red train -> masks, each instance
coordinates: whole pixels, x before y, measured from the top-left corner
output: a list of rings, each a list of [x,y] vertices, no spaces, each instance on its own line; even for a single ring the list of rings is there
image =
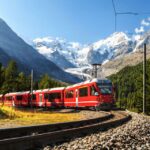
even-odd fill
[[[0,95],[0,102],[8,106],[17,106],[28,107],[32,105],[34,107],[45,107],[49,108],[66,107],[88,107],[97,109],[102,108],[106,109],[111,108],[114,104],[115,100],[114,99],[114,92],[112,84],[110,80],[106,79],[93,79],[81,83],[66,87],[55,88],[40,90],[33,91],[32,95],[29,91],[23,92],[9,93],[4,95]]]

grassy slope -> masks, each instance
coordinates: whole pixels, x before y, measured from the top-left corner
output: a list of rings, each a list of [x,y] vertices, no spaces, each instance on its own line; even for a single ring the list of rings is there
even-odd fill
[[[23,111],[15,109],[11,107],[1,106],[0,109],[0,124],[4,124],[7,123],[11,124],[26,125],[47,124],[45,123],[67,122],[68,121],[80,120],[80,115],[76,113],[61,113],[47,112],[27,111]]]

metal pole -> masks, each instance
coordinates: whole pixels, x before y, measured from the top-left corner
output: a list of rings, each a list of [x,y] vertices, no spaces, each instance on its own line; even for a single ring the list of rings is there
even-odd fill
[[[98,66],[101,66],[101,64],[95,64],[97,63],[93,64],[92,63],[93,69],[94,76],[93,74],[94,78],[97,78],[98,74],[97,76]]]
[[[33,93],[33,68],[31,71],[31,98],[30,105],[32,109],[32,105]]]
[[[144,115],[146,111],[146,106],[145,108],[146,104],[146,43],[144,43],[144,48],[143,61],[143,111]]]
[[[97,78],[97,65],[95,65],[95,78]]]

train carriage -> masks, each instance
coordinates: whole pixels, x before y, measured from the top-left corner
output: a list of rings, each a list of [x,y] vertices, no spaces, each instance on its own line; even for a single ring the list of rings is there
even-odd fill
[[[9,106],[14,106],[18,107],[25,106],[23,107],[28,106],[29,106],[29,93],[31,92],[28,91],[26,92],[17,92],[5,94],[4,99],[4,105]]]
[[[46,108],[55,107],[62,107],[63,105],[63,95],[64,87],[59,87],[61,88],[56,88],[46,89],[33,91],[32,99],[31,103],[33,107],[48,107]]]
[[[105,109],[112,107],[113,103],[114,105],[113,89],[111,81],[107,79],[93,79],[88,81],[87,81],[67,87],[64,92],[64,106],[67,107],[95,107],[96,109],[103,108],[107,108]]]

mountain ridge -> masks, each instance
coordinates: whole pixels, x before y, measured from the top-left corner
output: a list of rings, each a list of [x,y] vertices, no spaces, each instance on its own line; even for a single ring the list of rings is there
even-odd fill
[[[150,32],[145,32],[145,34],[143,35],[136,34],[131,36],[128,35],[123,32],[115,32],[106,38],[98,41],[91,44],[86,45],[82,45],[79,43],[77,43],[78,47],[73,49],[72,48],[72,47],[68,48],[63,45],[67,45],[70,43],[65,40],[59,40],[59,38],[56,39],[51,37],[39,38],[37,39],[40,41],[40,45],[41,46],[37,47],[38,43],[38,41],[33,41],[34,45],[34,46],[43,56],[47,57],[47,59],[51,58],[50,56],[54,55],[54,56],[51,60],[55,63],[57,63],[57,59],[55,59],[55,55],[56,51],[59,55],[59,58],[63,57],[69,61],[72,64],[67,66],[64,65],[62,68],[68,72],[72,73],[73,70],[75,74],[81,74],[79,75],[83,74],[79,72],[83,71],[84,74],[85,73],[83,68],[88,67],[91,71],[91,64],[95,63],[99,63],[102,64],[102,69],[101,73],[103,73],[105,77],[120,70],[120,68],[121,68],[127,65],[125,65],[121,64],[122,67],[116,67],[116,65],[113,69],[110,65],[113,64],[110,62],[117,62],[123,63],[123,59],[125,59],[126,64],[129,65],[128,61],[130,56],[131,57],[137,57],[141,58],[142,57],[135,54],[139,52],[140,52],[144,42],[146,42],[149,46],[149,40]],[[45,53],[43,53],[43,41],[47,45],[44,49]],[[138,61],[133,63],[133,64],[137,64],[137,62],[140,62],[140,58]],[[67,53],[71,55],[68,58],[68,55],[63,55]],[[111,71],[109,70],[105,70],[111,67]],[[51,52],[46,51],[50,48]],[[131,64],[132,66],[132,61],[129,61]],[[76,69],[77,73],[75,73]],[[75,66],[72,67],[71,65]],[[44,40],[47,39],[47,41]],[[55,52],[52,51],[55,50]],[[54,42],[55,44],[52,43]]]
[[[42,55],[37,52],[31,45],[29,45],[14,32],[7,24],[4,20],[0,19],[0,45],[1,51],[5,52],[5,56],[7,54],[8,57],[12,59],[17,60],[18,63],[19,61],[18,65],[22,64],[28,68],[29,70],[34,69],[35,74],[39,77],[43,74],[47,73],[54,78],[67,82],[78,82],[79,80],[79,79],[67,73],[60,69],[57,65],[52,62],[48,60]],[[24,71],[23,68],[22,71]]]

